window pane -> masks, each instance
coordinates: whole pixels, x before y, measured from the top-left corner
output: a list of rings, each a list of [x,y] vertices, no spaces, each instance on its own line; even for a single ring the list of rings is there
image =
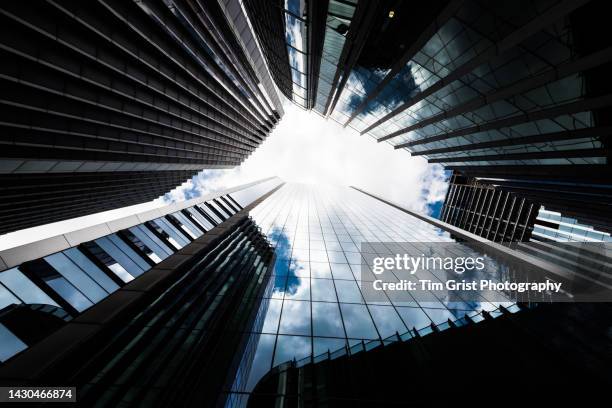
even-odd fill
[[[312,300],[315,301],[336,302],[336,295],[332,280],[328,279],[315,279],[311,279],[311,284]]]
[[[350,281],[346,280],[334,280],[340,302],[355,303],[362,303],[362,299],[361,294],[357,285],[354,280]]]
[[[128,241],[138,248],[140,254],[144,254],[147,258],[155,263],[159,263],[162,259],[151,249],[142,241],[137,237],[129,230],[123,230],[123,234]]]
[[[282,304],[282,300],[271,299],[262,301],[262,308],[268,301],[267,310],[265,315],[265,319],[263,323],[262,332],[267,333],[271,333],[275,334],[277,333],[281,310]]]
[[[129,258],[137,264],[139,268],[145,271],[151,268],[150,264],[140,255],[134,250],[121,238],[117,234],[112,234],[107,237],[111,242],[121,250],[121,252],[128,256]]]
[[[177,212],[170,215],[170,216],[174,217],[175,221],[179,223],[182,226],[183,232],[187,233],[193,239],[195,239],[202,235],[203,232],[197,227],[193,223],[192,221],[188,219],[185,215],[179,212]]]
[[[364,305],[352,304],[346,304],[342,303],[340,305],[348,338],[367,339],[377,339],[378,335],[368,312]]]
[[[20,298],[24,302],[30,304],[48,304],[58,306],[49,296],[33,283],[20,271],[16,268],[10,269],[0,273],[0,281],[3,284]]]
[[[116,247],[107,237],[96,239],[95,243],[99,245],[101,249],[105,251],[109,255],[126,271],[133,277],[138,276],[144,272],[136,263],[125,254]]]
[[[111,293],[118,289],[119,287],[112,279],[101,270],[77,248],[72,248],[65,251],[63,253],[75,263],[86,273],[108,292]]]
[[[226,220],[227,219],[227,215],[212,201],[208,201],[204,203],[204,206],[213,214],[218,218],[215,219],[219,220],[220,223]],[[215,210],[217,211],[213,211],[213,209]]]
[[[124,282],[128,282],[134,279],[134,277],[128,273],[126,269],[120,264],[108,253],[104,250],[95,242],[88,242],[83,244],[97,259],[105,265],[117,276]]]
[[[346,343],[346,339],[326,338],[322,338],[316,337],[313,339],[314,357],[328,352],[333,352],[341,348],[345,347]]]
[[[200,224],[207,230],[214,228],[214,225],[210,223],[207,219],[200,214],[197,209],[193,208],[190,208],[186,210],[196,219],[197,219]]]
[[[221,209],[223,214],[228,216],[229,217],[233,215],[233,212],[228,208],[226,204],[219,200],[215,199],[213,201],[216,205],[216,207]]]
[[[12,304],[19,304],[22,302],[17,298],[8,290],[2,285],[0,285],[0,310],[1,310],[8,306]]]
[[[310,303],[305,301],[300,301],[284,300],[281,315],[281,320],[279,328],[279,334],[310,335]]]
[[[294,358],[297,360],[304,358],[311,355],[311,338],[303,336],[288,336],[278,335],[273,365],[277,365],[291,360]]]
[[[24,343],[3,325],[0,323],[0,362],[4,362],[16,354],[27,348],[27,345]]]
[[[81,312],[94,304],[89,300],[64,278],[59,276],[52,278],[47,278],[46,283],[80,313]]]
[[[162,231],[166,233],[170,242],[174,245],[179,249],[187,245],[190,241],[186,238],[184,234],[180,232],[163,217],[161,217],[151,222],[157,225]]]
[[[337,303],[330,303],[312,302],[313,324],[313,335],[316,336],[341,337],[345,337],[343,326],[339,309]]]
[[[405,307],[397,307],[397,310],[401,317],[407,327],[411,329],[416,328],[417,330],[425,327],[430,325],[431,321],[421,308]]]
[[[310,300],[310,279],[290,276],[287,281],[287,284],[285,292],[285,299],[302,300]]]
[[[408,330],[392,306],[378,306],[370,305],[369,309],[379,333],[383,339],[393,335],[396,333],[403,334]]]
[[[85,296],[95,303],[100,301],[108,295],[98,284],[80,270],[67,256],[62,253],[57,253],[44,258],[50,265],[73,285],[79,289]]]
[[[139,225],[141,226],[132,227],[129,231],[131,232],[156,254],[160,259],[164,259],[173,253],[171,249],[149,230],[145,226]]]

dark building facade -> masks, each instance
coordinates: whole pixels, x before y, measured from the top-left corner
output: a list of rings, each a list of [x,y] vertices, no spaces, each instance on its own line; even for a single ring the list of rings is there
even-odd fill
[[[566,1],[544,0],[504,2],[465,0],[423,2],[367,1],[329,1],[318,7],[328,11],[326,16],[311,11],[310,7],[317,2],[292,0],[284,3],[249,1],[254,16],[262,15],[264,8],[271,23],[256,30],[265,47],[273,37],[287,39],[288,58],[281,46],[266,52],[270,65],[286,59],[295,81],[304,92],[297,97],[295,89],[290,96],[287,73],[274,77],[286,85],[278,87],[298,104],[372,137],[469,177],[473,177],[602,229],[610,227],[612,192],[608,117],[612,99],[606,73],[611,69],[612,51],[604,1]],[[316,30],[318,20],[325,22],[325,30]]]
[[[440,215],[441,220],[487,239],[497,242],[522,242],[530,240],[536,218],[540,209],[540,205],[509,192],[478,181],[455,172],[451,177],[443,206]]]
[[[584,276],[610,283],[610,278],[605,271],[609,262],[608,245],[612,240],[609,233],[581,223],[565,214],[552,211],[541,205],[503,188],[455,172],[451,177],[448,190],[440,215],[442,221],[488,240],[501,243],[523,253],[560,265]]]
[[[238,1],[229,0],[222,3],[194,1],[132,1],[6,2],[0,6],[1,47],[0,156],[0,233],[143,202],[156,198],[205,168],[230,168],[238,165],[258,147],[282,116],[283,110],[259,51],[253,44],[254,39]]]
[[[76,385],[78,401],[87,406],[245,406],[255,390],[254,401],[262,396],[261,387],[283,367],[301,368],[325,360],[340,360],[383,345],[403,344],[434,336],[425,343],[437,343],[438,332],[453,333],[456,327],[470,325],[468,331],[480,339],[479,323],[526,312],[506,294],[487,292],[473,301],[456,294],[444,297],[429,291],[424,297],[402,298],[387,289],[374,299],[364,288],[377,278],[363,260],[368,253],[380,256],[398,251],[447,255],[443,245],[453,245],[453,254],[463,257],[496,250],[524,261],[513,249],[483,240],[484,249],[475,249],[457,240],[478,242],[475,235],[438,220],[411,211],[358,189],[286,184],[275,177],[207,195],[0,252],[0,385]],[[489,277],[502,280],[511,270],[493,268]],[[389,362],[384,358],[369,367],[381,367]],[[364,244],[379,241],[380,248]]]
[[[411,336],[398,336],[388,343],[375,342],[323,355],[301,366],[292,361],[274,368],[258,383],[249,399],[248,408],[279,406],[288,407],[317,406],[340,407],[368,407],[427,406],[442,402],[468,404],[485,402],[496,406],[500,400],[518,405],[530,402],[566,401],[570,398],[584,399],[584,392],[587,388],[591,397],[605,398],[606,391],[612,382],[608,374],[610,355],[604,351],[610,346],[605,329],[609,327],[610,306],[606,304],[539,305],[532,309],[522,306],[519,312],[511,313],[504,309],[502,316],[493,319],[485,314],[485,321],[475,324],[468,318],[458,322],[451,328],[422,337],[415,333]],[[478,378],[483,372],[495,378],[489,380]],[[514,389],[511,393],[506,388],[511,378]]]
[[[145,213],[117,221],[115,233],[103,235],[98,226],[77,232],[85,241],[55,253],[48,243],[35,243],[34,247],[18,249],[22,257],[18,266],[0,272],[0,336],[2,361],[12,361],[0,367],[0,384],[25,384],[66,382],[77,385],[80,404],[114,406],[123,404],[171,406],[214,406],[217,399],[226,399],[221,390],[229,388],[237,375],[240,359],[250,352],[243,333],[257,330],[262,321],[255,318],[272,273],[275,252],[248,212],[282,184],[278,179],[269,179],[170,206],[155,214]],[[10,256],[5,250],[3,257],[8,260]]]

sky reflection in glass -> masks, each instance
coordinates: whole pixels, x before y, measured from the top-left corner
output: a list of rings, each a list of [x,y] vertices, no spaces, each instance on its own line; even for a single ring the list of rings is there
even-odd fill
[[[252,361],[250,378],[247,382],[249,387],[254,386],[259,378],[273,366],[293,359],[297,360],[359,343],[363,340],[381,340],[397,333],[402,334],[409,330],[418,329],[475,314],[482,310],[493,310],[499,305],[486,302],[463,302],[459,299],[438,299],[433,294],[425,301],[396,301],[392,292],[375,301],[365,301],[360,289],[361,261],[360,247],[362,242],[453,242],[449,235],[433,226],[352,189],[347,188],[317,187],[298,184],[287,184],[249,213],[276,248],[276,259],[271,279],[260,306],[258,321],[263,322],[252,329],[249,341],[256,344],[252,353],[244,356],[242,364]]]

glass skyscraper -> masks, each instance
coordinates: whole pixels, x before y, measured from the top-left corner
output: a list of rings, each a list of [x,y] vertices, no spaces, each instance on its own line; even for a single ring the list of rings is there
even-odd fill
[[[1,50],[0,84],[3,96],[0,105],[0,234],[21,229],[153,200],[179,185],[202,169],[231,168],[240,164],[260,145],[282,117],[283,108],[239,1],[111,1],[77,2],[11,1],[0,4]]]
[[[249,336],[248,345],[232,389],[230,405],[244,403],[261,377],[273,367],[291,360],[306,362],[328,352],[342,355],[364,347],[373,347],[398,341],[398,336],[407,339],[465,323],[466,318],[476,322],[483,320],[483,311],[490,316],[500,315],[503,306],[512,311],[518,310],[511,301],[502,302],[483,298],[477,301],[455,298],[438,298],[432,294],[427,300],[396,299],[393,293],[385,293],[384,299],[371,300],[361,292],[362,266],[361,244],[365,242],[386,242],[390,252],[398,250],[393,243],[400,243],[402,250],[413,251],[425,250],[419,243],[454,242],[449,233],[356,190],[344,187],[318,187],[296,184],[287,184],[251,211],[250,215],[275,248],[276,260],[269,285],[264,294],[253,331]],[[368,272],[365,280],[372,281],[376,277]],[[466,246],[465,254],[473,253]]]
[[[355,188],[290,184],[270,178],[0,252],[0,336],[1,348],[0,381],[11,385],[74,383],[79,391],[79,401],[103,406],[159,404],[163,405],[244,406],[253,390],[268,373],[278,373],[276,366],[300,367],[412,342],[428,336],[522,312],[511,292],[485,291],[469,297],[453,290],[422,291],[417,294],[383,290],[374,297],[365,289],[379,278],[368,265],[368,257],[406,253],[418,256],[490,257],[495,267],[472,278],[487,278],[499,283],[519,270],[496,259],[496,251],[523,258],[511,249],[484,240],[479,248],[456,242],[452,236],[474,241],[473,236],[445,223],[414,212]],[[419,270],[416,277],[443,283],[447,273],[435,268]],[[555,265],[537,261],[537,266],[558,273]],[[383,282],[399,282],[403,277],[395,272]],[[520,261],[535,267],[532,257]]]
[[[568,212],[592,225],[609,225],[612,175],[610,171],[609,112],[612,101],[607,75],[612,59],[610,35],[603,35],[592,27],[607,27],[605,2],[538,0],[525,2],[439,1],[422,2],[366,1],[330,1],[311,9],[317,1],[288,0],[272,1],[247,1],[251,17],[261,22],[255,27],[271,66],[284,65],[274,78],[285,95],[299,105],[372,137],[469,177],[474,177],[560,212]]]

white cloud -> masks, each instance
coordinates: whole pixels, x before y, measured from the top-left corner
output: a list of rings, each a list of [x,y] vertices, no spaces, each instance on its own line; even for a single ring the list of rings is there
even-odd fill
[[[407,151],[395,151],[389,144],[376,142],[368,136],[362,136],[350,129],[344,129],[334,121],[325,119],[312,112],[306,112],[290,103],[285,106],[286,114],[268,138],[241,166],[230,170],[205,170],[162,198],[150,202],[18,231],[0,236],[0,250],[13,247],[126,216],[163,205],[165,201],[183,201],[194,196],[220,190],[275,175],[288,182],[296,182],[359,187],[423,213],[428,211],[427,205],[443,199],[447,186],[441,166],[428,165],[425,159],[410,156]]]
[[[209,170],[201,172],[195,179],[195,183],[190,181],[170,194],[172,200],[183,200],[196,189],[205,193],[276,175],[288,182],[298,182],[315,184],[350,185],[362,188],[421,212],[427,212],[427,205],[444,199],[447,186],[442,167],[438,165],[429,165],[422,157],[411,157],[407,151],[396,151],[388,143],[378,143],[369,136],[361,136],[352,129],[345,129],[332,120],[327,120],[314,113],[304,111],[292,104],[286,104],[285,115],[269,137],[240,167],[230,170]]]

